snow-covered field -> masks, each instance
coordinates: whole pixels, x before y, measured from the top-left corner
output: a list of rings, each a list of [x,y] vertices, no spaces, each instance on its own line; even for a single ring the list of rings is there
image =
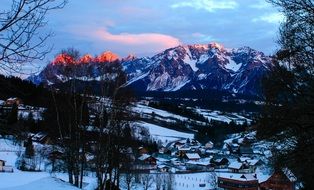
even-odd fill
[[[149,130],[149,132],[152,138],[157,141],[161,141],[163,143],[167,143],[178,140],[187,138],[192,139],[194,138],[194,134],[181,132],[174,130],[166,128],[160,126],[145,122],[137,122],[133,125],[143,127]]]
[[[225,122],[229,123],[232,121],[236,122],[238,124],[242,124],[246,121],[248,124],[252,122],[252,120],[240,115],[236,113],[227,113],[223,114],[222,112],[218,111],[214,111],[203,109],[196,109],[196,111],[200,114],[201,114],[209,120],[213,120]]]
[[[187,120],[188,120],[188,118],[178,115],[172,113],[159,109],[154,108],[141,104],[137,104],[133,109],[133,111],[138,113],[145,114],[150,114],[150,115],[154,112],[155,115],[158,116],[167,117],[177,119],[182,121]]]
[[[249,125],[252,121],[252,120],[248,118],[237,113],[223,113],[220,111],[215,110],[211,110],[196,108],[190,108],[193,109],[198,113],[202,115],[209,120],[213,120],[225,122],[229,123],[232,121],[236,122],[238,124],[242,124],[246,121]],[[156,118],[163,120],[166,118],[167,121],[172,119],[173,120],[187,121],[192,119],[176,114],[174,114],[164,110],[153,108],[143,104],[136,104],[133,109],[133,111],[138,113],[151,115],[154,113]],[[200,121],[196,121],[200,124],[204,123]]]

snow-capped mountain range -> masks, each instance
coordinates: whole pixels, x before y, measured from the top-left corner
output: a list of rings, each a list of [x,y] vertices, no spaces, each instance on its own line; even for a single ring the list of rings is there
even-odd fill
[[[73,78],[86,81],[91,81],[103,79],[103,76],[110,77],[106,69],[101,69],[103,64],[109,65],[115,62],[120,62],[128,77],[127,83],[123,86],[135,88],[136,90],[155,91],[170,91],[211,89],[220,90],[250,95],[261,95],[261,83],[262,79],[272,68],[271,58],[258,51],[247,47],[228,49],[217,43],[212,43],[204,45],[183,45],[168,49],[154,56],[138,58],[132,55],[121,59],[116,55],[110,52],[106,52],[94,58],[89,55],[83,56],[78,63],[68,59],[60,59],[59,56],[40,73],[29,78],[33,83],[43,83],[47,85],[61,83]],[[76,68],[75,76],[66,77],[66,71],[74,67]]]

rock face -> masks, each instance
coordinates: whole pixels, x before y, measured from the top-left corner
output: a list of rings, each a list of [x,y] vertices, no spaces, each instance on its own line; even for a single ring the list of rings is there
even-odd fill
[[[74,67],[78,71],[72,78],[88,81],[91,80],[99,80],[101,76],[106,75],[106,71],[100,69],[104,65],[119,61],[128,77],[128,81],[125,85],[138,90],[151,91],[170,91],[211,89],[220,90],[250,95],[261,95],[261,79],[271,70],[272,66],[270,57],[266,56],[261,52],[246,47],[231,49],[224,48],[221,44],[215,43],[211,43],[206,45],[192,45],[180,46],[168,49],[152,57],[148,57],[138,58],[132,55],[120,60],[117,55],[107,52],[95,58],[89,55],[82,56],[78,63],[66,57],[66,59],[60,59],[60,64],[56,64],[58,57],[42,71],[39,75],[28,78],[35,83],[53,84],[67,81],[65,77],[66,71]],[[63,64],[66,62],[70,64]]]

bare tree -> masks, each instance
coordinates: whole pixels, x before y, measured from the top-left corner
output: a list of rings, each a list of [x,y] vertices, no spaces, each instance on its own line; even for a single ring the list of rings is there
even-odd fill
[[[143,189],[146,190],[147,190],[153,186],[154,180],[154,176],[153,178],[152,174],[148,174],[150,173],[147,174],[143,174],[141,177],[141,181],[143,185]]]
[[[50,32],[45,32],[40,29],[47,24],[45,17],[49,11],[62,8],[66,5],[66,0],[12,0],[11,5],[5,10],[0,11],[0,69],[4,71],[19,71],[21,64],[28,63],[36,59],[43,59],[46,54],[50,51],[50,48],[45,45],[45,41],[53,34]]]
[[[313,172],[308,168],[313,168],[314,152],[314,113],[313,109],[314,105],[314,0],[267,0],[277,6],[285,17],[284,21],[281,25],[280,30],[279,41],[280,49],[274,57],[273,62],[275,66],[264,82],[264,91],[266,102],[263,115],[260,121],[257,133],[258,137],[270,139],[285,146],[279,150],[274,147],[272,163],[276,169],[289,167],[303,185],[304,189],[311,189],[314,185],[314,177]]]

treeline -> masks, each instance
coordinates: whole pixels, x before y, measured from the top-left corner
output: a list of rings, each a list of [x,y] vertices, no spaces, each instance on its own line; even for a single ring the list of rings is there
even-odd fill
[[[218,147],[224,145],[221,143],[225,140],[226,136],[231,134],[243,132],[248,129],[248,125],[245,121],[243,124],[238,124],[233,121],[229,123],[220,121],[211,120],[208,126],[204,127],[195,127],[194,129],[198,130],[197,131],[195,135],[195,139],[202,143],[206,143],[210,141],[214,142]]]
[[[151,107],[168,111],[175,114],[179,115],[195,120],[205,122],[209,122],[207,118],[206,118],[201,114],[200,114],[193,110],[183,105],[179,105],[173,104],[166,102],[160,101],[156,102],[158,101],[154,102],[150,102],[149,105]]]
[[[49,99],[49,95],[50,93],[48,89],[41,85],[36,85],[29,81],[16,77],[12,77],[12,76],[8,77],[1,75],[0,76],[0,87],[1,91],[0,94],[0,98],[1,100],[5,100],[11,97],[18,97],[22,99],[24,104],[40,107],[45,107],[46,104]]]

